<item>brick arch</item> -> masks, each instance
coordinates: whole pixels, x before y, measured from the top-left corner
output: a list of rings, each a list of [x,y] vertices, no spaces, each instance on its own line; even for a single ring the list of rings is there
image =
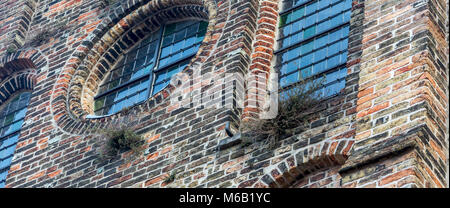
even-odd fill
[[[6,102],[6,101],[16,93],[23,90],[33,90],[34,87],[36,83],[36,76],[37,78],[36,70],[32,69],[27,69],[29,70],[24,70],[13,74],[9,76],[0,83],[0,106]]]
[[[279,162],[264,169],[264,173],[267,173],[253,183],[252,187],[259,188],[269,187],[274,188],[287,187],[297,180],[296,179],[323,168],[330,167],[337,165],[343,165],[349,156],[355,141],[354,139],[341,139],[339,140],[325,140],[321,142],[301,148],[292,153],[291,156]],[[250,184],[240,184],[241,188]]]
[[[209,19],[208,29],[199,51],[192,62],[203,62],[211,53],[212,48],[209,42],[215,24],[216,8],[214,1],[192,0],[187,1],[179,0],[168,1],[162,0],[139,2],[118,14],[110,15],[105,24],[99,24],[97,27],[77,49],[64,68],[58,79],[52,99],[52,110],[56,123],[66,131],[75,133],[89,129],[99,128],[109,124],[120,123],[117,118],[122,118],[130,112],[120,112],[111,116],[93,119],[85,119],[91,112],[92,103],[98,86],[108,71],[109,66],[114,64],[116,60],[120,57],[115,50],[123,51],[131,47],[137,42],[148,34],[158,29],[163,21],[169,21],[189,18],[200,19]],[[160,103],[175,88],[170,85],[147,101],[152,100]],[[149,102],[131,108],[138,111],[149,110]]]
[[[46,66],[47,62],[45,58],[39,50],[35,49],[29,50],[21,50],[14,53],[8,54],[0,59],[0,105],[7,101],[13,94],[20,90],[32,90],[36,83],[37,74]]]
[[[0,83],[9,77],[8,76],[12,75],[13,73],[28,69],[36,69],[39,71],[48,63],[42,53],[36,49],[29,50],[21,50],[14,53],[8,54],[0,59]]]

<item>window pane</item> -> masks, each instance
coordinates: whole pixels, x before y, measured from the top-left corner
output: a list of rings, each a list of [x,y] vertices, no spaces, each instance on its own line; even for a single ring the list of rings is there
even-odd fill
[[[180,60],[193,55],[195,47],[193,48],[194,45],[202,41],[206,32],[207,25],[203,22],[189,21],[184,21],[171,24],[164,27],[163,45],[164,47],[161,54],[162,60],[160,60],[159,69],[172,64]],[[166,33],[167,30],[174,30],[170,33]],[[172,33],[174,33],[174,38],[172,38]],[[176,30],[172,29],[176,27]],[[167,36],[166,34],[171,34]]]
[[[317,6],[317,2],[315,1],[312,3],[307,5],[305,11],[306,9],[306,14],[304,15],[308,15],[313,13],[316,12]]]
[[[305,67],[307,68],[303,68],[301,71],[301,75],[300,73],[301,76],[301,79],[305,79],[310,77],[311,75],[311,67]]]
[[[298,81],[299,81],[299,76],[298,72],[296,72],[294,73],[289,75],[281,78],[280,81],[281,88],[282,87],[284,87],[294,83]]]
[[[94,111],[96,111],[102,107],[104,106],[105,97],[102,97],[102,98],[95,100],[94,109]]]
[[[316,27],[315,26],[311,26],[313,27],[307,28],[304,32],[304,39],[307,39],[315,35],[315,31]]]

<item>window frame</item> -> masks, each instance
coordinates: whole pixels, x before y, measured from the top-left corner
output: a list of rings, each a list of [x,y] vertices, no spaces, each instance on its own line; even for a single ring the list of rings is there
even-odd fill
[[[339,30],[340,28],[349,27],[350,32],[350,21],[335,25],[334,25],[329,29],[325,30],[312,36],[295,43],[284,47],[279,42],[296,34],[301,33],[306,29],[312,27],[312,25],[305,28],[289,35],[290,36],[281,37],[281,29],[285,26],[281,26],[279,21],[277,24],[278,35],[275,41],[278,43],[278,49],[274,51],[275,59],[276,59],[274,69],[280,74],[282,62],[278,60],[281,54],[295,48],[301,47],[303,45],[308,42]],[[301,67],[295,70],[287,73],[282,76],[278,76],[278,81],[279,85],[278,92],[281,93],[290,89],[302,82],[306,83],[311,82],[327,74],[346,68],[346,63],[342,63],[327,69],[317,74],[314,74],[304,79],[300,79],[281,88],[281,79],[297,72],[301,74]],[[303,7],[306,7],[311,4],[319,2],[319,0],[310,0],[294,6],[280,12],[279,11],[280,20],[283,15],[288,14]],[[310,16],[316,14],[340,3],[346,0],[337,1],[332,4],[331,0],[329,5],[310,14],[304,16],[296,20],[289,23],[290,24],[305,19]],[[349,38],[349,34],[346,38],[342,37],[332,42],[328,42],[323,46],[307,53],[309,55],[328,46]],[[349,11],[352,11],[351,6],[350,9],[343,10],[341,13],[335,14],[319,21],[315,22],[313,25],[317,25]],[[333,83],[345,80],[346,76],[329,82],[325,85],[321,86],[318,90],[322,90]],[[329,96],[324,95],[320,99],[328,99],[339,95],[339,92]],[[315,63],[310,63],[303,68],[312,67]],[[281,8],[283,9],[285,1],[281,1]],[[328,54],[322,61],[329,59]],[[299,56],[288,61],[291,61],[302,56],[303,54]],[[346,50],[348,55],[348,45]],[[341,54],[339,53],[333,55]]]

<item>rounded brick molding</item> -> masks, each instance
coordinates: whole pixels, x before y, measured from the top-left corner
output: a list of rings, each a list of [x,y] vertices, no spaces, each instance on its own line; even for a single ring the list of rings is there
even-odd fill
[[[47,63],[45,58],[42,53],[35,49],[28,50],[21,50],[14,53],[8,54],[0,59],[0,106],[5,102],[13,95],[17,92],[23,90],[32,90],[36,83],[37,74],[39,74]]]
[[[110,68],[120,58],[120,54],[130,48],[156,30],[165,22],[192,19],[205,20],[209,21],[207,32],[198,52],[185,70],[191,73],[192,63],[199,64],[208,58],[212,49],[210,41],[216,19],[216,6],[214,1],[190,0],[191,1],[176,0],[172,1],[159,0],[155,1],[144,1],[138,2],[134,5],[129,5],[118,13],[112,14],[90,34],[78,47],[64,67],[58,79],[52,99],[52,109],[56,123],[65,130],[71,132],[86,132],[90,129],[102,128],[106,125],[114,125],[122,122],[117,118],[122,118],[131,112],[136,113],[151,110],[154,105],[160,103],[174,90],[174,86],[170,85],[143,103],[132,107],[126,111],[121,111],[115,114],[99,118],[86,118],[87,115],[93,114],[93,99],[100,84]]]
[[[297,179],[321,169],[344,164],[349,156],[355,141],[354,139],[342,139],[338,140],[327,140],[314,144],[306,146],[297,150],[289,157],[264,169],[265,174],[257,182],[256,180],[251,183],[245,182],[239,185],[239,187],[246,187],[251,186],[256,188],[267,187],[289,187]]]
[[[0,83],[0,106],[4,104],[8,99],[18,92],[20,92],[24,90],[33,90],[34,87],[36,83],[36,76],[37,78],[36,70],[32,69],[26,69],[28,70],[23,70],[19,72],[17,72],[9,76]]]

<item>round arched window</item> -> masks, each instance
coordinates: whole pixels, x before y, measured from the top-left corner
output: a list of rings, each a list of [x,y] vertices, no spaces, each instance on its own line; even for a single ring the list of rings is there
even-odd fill
[[[3,106],[0,110],[0,188],[4,187],[6,179],[13,156],[18,139],[21,127],[23,123],[31,93],[29,92],[22,92],[16,96],[8,103]]]
[[[169,84],[171,77],[185,68],[193,57],[197,52],[202,41],[203,41],[208,23],[204,21],[193,21],[191,20],[162,25],[158,31],[153,33],[125,53],[109,72],[109,74],[100,86],[98,93],[95,97],[94,109],[95,115],[110,115],[118,112],[124,108],[140,103],[148,99],[148,97],[156,94]]]

